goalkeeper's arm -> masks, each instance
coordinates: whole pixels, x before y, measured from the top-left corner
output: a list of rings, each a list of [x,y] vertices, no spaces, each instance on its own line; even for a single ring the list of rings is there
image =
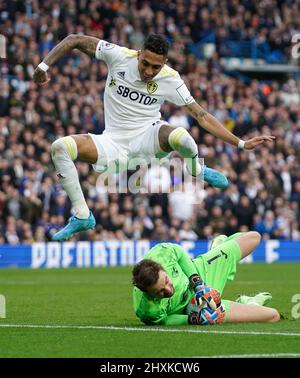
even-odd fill
[[[148,319],[150,318],[145,319],[141,318],[141,319],[145,324],[150,325],[161,325],[174,326],[178,326],[190,324],[189,321],[189,316],[185,314],[173,314],[160,319]]]
[[[193,325],[208,325],[221,324],[225,319],[225,308],[221,303],[216,310],[212,310],[209,306],[202,309],[197,313],[195,312],[189,315],[183,314],[174,314],[167,316],[162,319],[157,320],[153,319],[142,319],[143,322],[148,325],[163,325],[170,326]]]
[[[189,279],[191,287],[192,287],[195,293],[197,302],[200,306],[202,300],[205,300],[214,311],[220,303],[221,300],[219,292],[206,284],[199,275],[190,257],[186,251],[180,246],[177,244],[173,251],[176,253],[177,261],[183,271]]]

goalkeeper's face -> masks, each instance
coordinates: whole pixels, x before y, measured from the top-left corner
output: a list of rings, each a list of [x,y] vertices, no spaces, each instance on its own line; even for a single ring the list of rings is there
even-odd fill
[[[155,284],[152,285],[147,288],[147,291],[150,296],[160,298],[166,298],[171,297],[174,293],[174,287],[171,280],[168,276],[165,271],[161,270],[160,269],[158,279]]]

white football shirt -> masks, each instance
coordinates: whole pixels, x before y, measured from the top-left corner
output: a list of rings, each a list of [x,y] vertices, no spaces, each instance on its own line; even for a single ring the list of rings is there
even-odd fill
[[[107,132],[120,134],[120,132],[132,132],[132,136],[139,134],[146,128],[150,126],[161,118],[160,108],[165,100],[169,101],[179,106],[183,106],[194,102],[195,101],[178,72],[166,65],[162,69],[156,77],[150,82],[146,83],[141,80],[138,68],[137,51],[116,45],[103,40],[100,40],[97,46],[95,55],[97,59],[103,60],[108,65],[108,75],[105,89],[104,98],[105,127]]]

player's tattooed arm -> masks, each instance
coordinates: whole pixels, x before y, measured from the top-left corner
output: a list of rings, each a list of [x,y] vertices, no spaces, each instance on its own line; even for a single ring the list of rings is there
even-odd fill
[[[50,67],[55,64],[58,60],[73,49],[77,49],[85,53],[91,57],[94,57],[99,40],[100,39],[90,36],[86,36],[74,34],[71,34],[65,38],[57,45],[50,51],[43,61],[46,64]],[[50,80],[46,72],[39,67],[37,67],[35,71],[33,76],[33,80],[36,84],[40,85],[44,85]]]
[[[228,130],[211,114],[203,109],[196,101],[192,103],[184,106],[184,108],[190,116],[196,119],[201,127],[202,127],[207,131],[218,138],[226,142],[236,146],[238,145],[239,138],[235,136]]]
[[[91,36],[87,36],[74,34],[70,34],[51,50],[48,54],[43,61],[49,66],[51,66],[56,63],[59,59],[72,50],[77,49],[85,53],[91,57],[94,57],[96,49],[99,39]]]
[[[216,137],[231,145],[238,146],[239,142],[239,138],[233,134],[227,129],[211,114],[205,111],[196,101],[192,103],[184,106],[184,108],[189,115],[197,120],[199,125],[207,131]],[[246,141],[245,140],[244,149],[249,150],[254,148],[266,142],[274,142],[276,136],[266,135],[257,136]]]
[[[100,40],[101,39],[95,38],[97,37],[88,36],[74,35],[76,43],[75,48],[85,53],[91,57],[95,57],[95,54],[97,46]]]
[[[189,104],[184,106],[184,108],[190,116],[194,118],[201,124],[202,121],[207,117],[208,113],[196,102]]]

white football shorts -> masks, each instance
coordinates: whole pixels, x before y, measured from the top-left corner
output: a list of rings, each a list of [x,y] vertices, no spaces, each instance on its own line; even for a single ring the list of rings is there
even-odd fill
[[[121,131],[120,134],[112,133],[105,131],[100,135],[89,133],[96,146],[98,154],[98,159],[96,163],[92,165],[94,170],[98,172],[121,172],[130,169],[135,169],[140,164],[148,164],[154,157],[163,158],[170,154],[161,150],[159,143],[159,130],[162,125],[167,125],[167,121],[160,120],[153,123],[139,134],[134,133],[134,135],[126,129]]]

